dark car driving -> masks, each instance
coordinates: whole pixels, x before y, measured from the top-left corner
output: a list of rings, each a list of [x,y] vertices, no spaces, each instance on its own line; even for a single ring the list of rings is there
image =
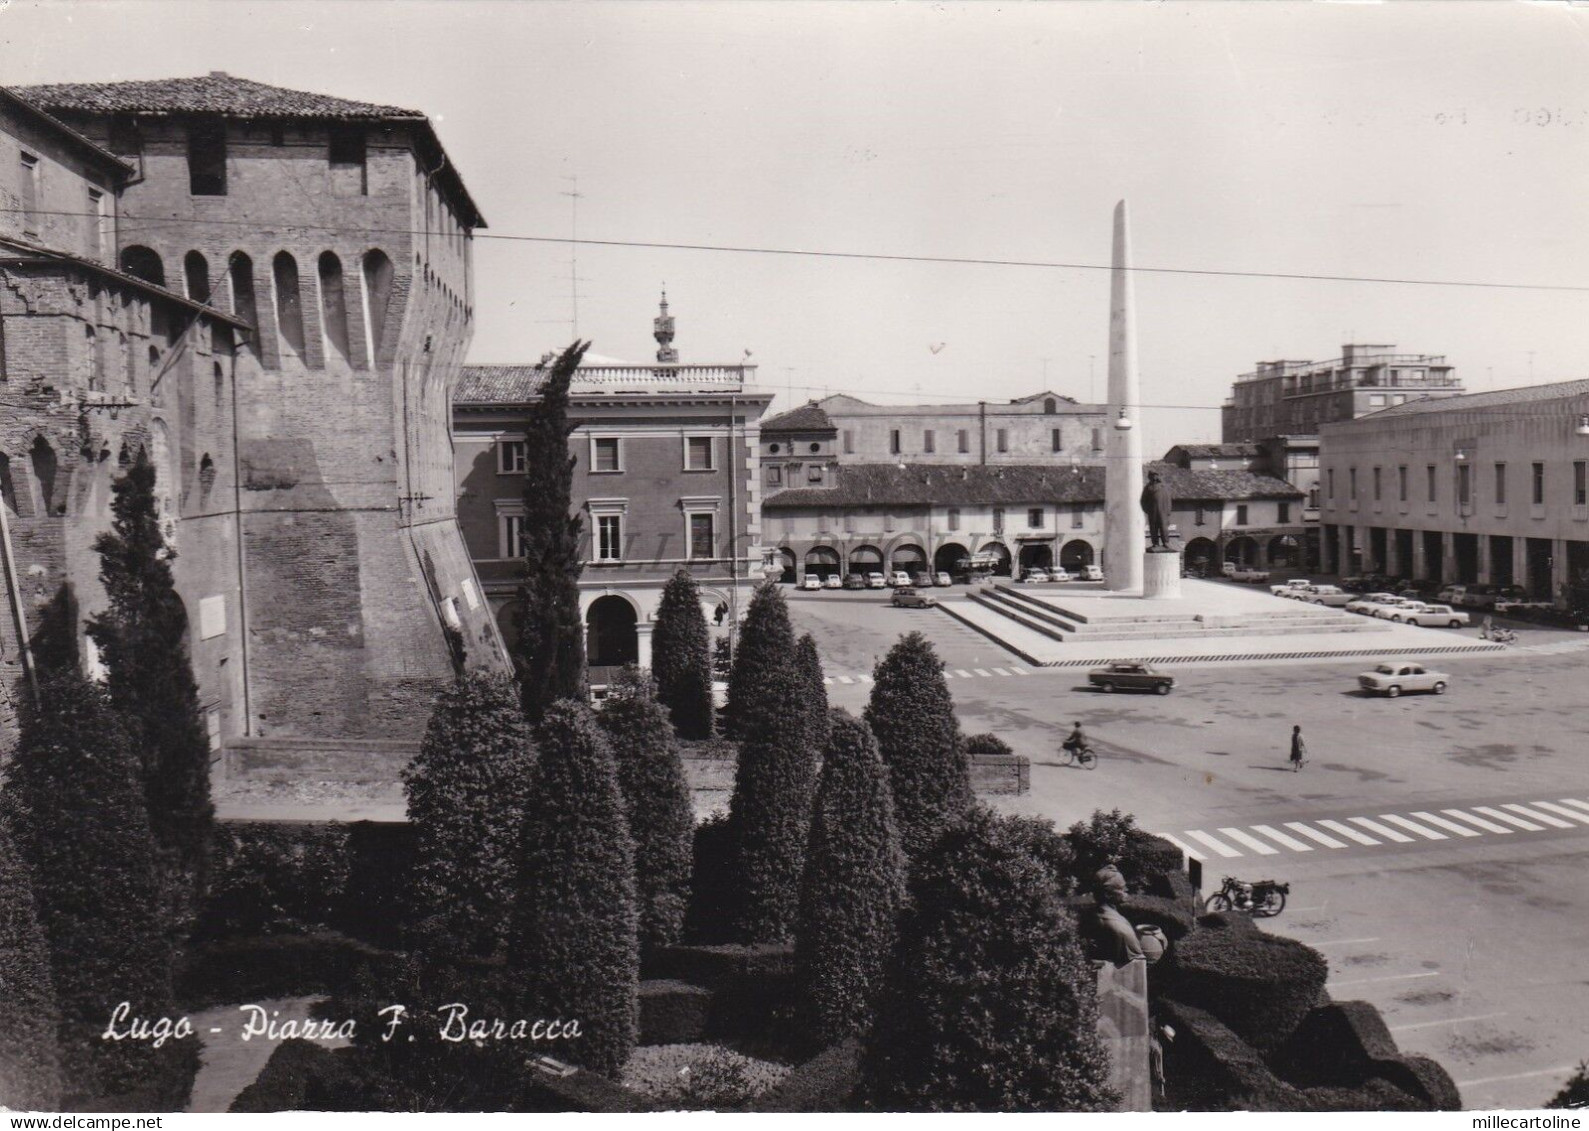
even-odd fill
[[[1150,691],[1161,695],[1168,694],[1175,684],[1174,676],[1156,670],[1148,664],[1134,661],[1118,661],[1089,672],[1088,679],[1090,684],[1105,692],[1112,692],[1116,690],[1139,690]]]

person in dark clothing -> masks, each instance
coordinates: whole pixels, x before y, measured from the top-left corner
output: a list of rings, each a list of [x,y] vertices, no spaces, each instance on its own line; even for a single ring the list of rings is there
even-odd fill
[[[1290,762],[1294,772],[1299,770],[1306,760],[1306,746],[1301,734],[1301,727],[1295,724],[1291,738]]]

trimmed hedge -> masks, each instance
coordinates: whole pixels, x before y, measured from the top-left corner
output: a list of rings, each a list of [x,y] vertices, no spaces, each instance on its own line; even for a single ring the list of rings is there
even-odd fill
[[[1118,909],[1133,926],[1153,925],[1159,927],[1172,942],[1180,940],[1193,930],[1195,923],[1194,916],[1178,901],[1157,896],[1142,894],[1130,894]]]
[[[732,826],[727,814],[716,813],[694,827],[690,899],[684,923],[684,939],[692,945],[727,944],[733,936],[732,917],[737,890],[736,855]]]
[[[773,1090],[749,1105],[750,1110],[759,1113],[833,1113],[855,1111],[854,1095],[860,1076],[861,1045],[857,1039],[851,1038],[825,1050],[798,1066]]]
[[[1004,815],[999,818],[1002,834],[1007,840],[1020,846],[1049,876],[1057,893],[1067,897],[1075,890],[1075,857],[1069,839],[1057,831],[1052,821],[1041,817],[1021,815]]]
[[[1196,930],[1176,945],[1164,993],[1186,1004],[1206,1009],[1261,1052],[1279,1049],[1319,1002],[1329,970],[1325,958],[1310,947],[1291,939],[1240,930]]]
[[[1167,1106],[1178,1109],[1205,1110],[1300,1111],[1308,1106],[1303,1093],[1277,1077],[1253,1048],[1212,1014],[1174,999],[1158,1002],[1157,1018],[1175,1029],[1176,1037],[1164,1045]]]
[[[1045,871],[986,809],[978,807],[941,836],[931,851],[916,859],[909,908],[899,928],[900,941],[877,1012],[876,1024],[862,1059],[862,1093],[871,1106],[890,1111],[1111,1111],[1118,1098],[1109,1085],[1109,1058],[1099,1039],[1096,975],[1077,942],[1075,922],[1062,906]]]
[[[801,893],[799,932],[796,953],[803,1028],[816,1047],[828,1046],[869,1028],[873,1002],[896,937],[896,921],[905,897],[905,866],[885,770],[869,727],[845,711],[832,712],[821,780],[812,821]]]
[[[62,1086],[58,1035],[59,1017],[51,974],[49,945],[38,918],[29,869],[15,849],[5,820],[0,817],[0,1106],[15,1110],[57,1110]]]
[[[307,1110],[306,1098],[314,1082],[333,1073],[334,1056],[330,1050],[311,1041],[295,1038],[279,1043],[255,1080],[236,1096],[227,1111],[234,1113],[266,1113]]]
[[[1082,887],[1091,887],[1095,873],[1106,864],[1114,863],[1123,875],[1131,891],[1148,890],[1164,873],[1182,871],[1182,853],[1171,842],[1148,833],[1136,826],[1134,817],[1117,809],[1108,812],[1096,810],[1088,823],[1074,823],[1067,833],[1075,855],[1075,874]]]
[[[648,957],[649,977],[671,979],[710,989],[713,994],[706,1032],[709,1038],[792,1044],[794,1030],[789,1023],[795,1000],[795,956],[792,944],[685,946],[666,948]]]
[[[808,741],[813,754],[820,755],[829,741],[829,716],[830,710],[823,669],[818,648],[812,634],[806,633],[799,638],[796,648],[796,664],[803,676],[806,689],[808,712]]]
[[[672,979],[653,979],[639,983],[639,1033],[638,1044],[642,1046],[697,1043],[705,1037],[712,1012],[714,992],[704,987]]]
[[[1581,1061],[1575,1072],[1566,1082],[1560,1091],[1543,1106],[1548,1109],[1568,1109],[1589,1106],[1589,1061]]]
[[[968,756],[988,755],[1003,757],[1014,757],[1014,750],[1006,741],[991,733],[982,733],[965,737],[963,742]]]
[[[178,997],[188,1009],[269,998],[348,993],[363,970],[390,971],[400,962],[399,956],[334,932],[324,931],[309,935],[278,935],[217,941],[193,946],[186,956],[178,985]]]

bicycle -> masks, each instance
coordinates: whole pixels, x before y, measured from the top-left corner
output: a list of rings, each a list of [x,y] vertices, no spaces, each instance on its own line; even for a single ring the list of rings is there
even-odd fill
[[[1063,745],[1060,752],[1060,765],[1067,766],[1079,765],[1083,768],[1090,770],[1096,770],[1099,759],[1097,753],[1090,744],[1085,744],[1079,747]]]

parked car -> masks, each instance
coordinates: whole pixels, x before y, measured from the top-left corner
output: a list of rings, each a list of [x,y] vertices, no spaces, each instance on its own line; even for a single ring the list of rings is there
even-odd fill
[[[1100,566],[1095,564],[1091,564],[1083,567],[1078,579],[1093,582],[1101,582],[1105,580],[1103,572]]]
[[[803,590],[820,590],[822,587],[822,578],[818,575],[813,573],[809,573],[804,576],[799,587]]]
[[[882,589],[887,587],[887,583],[882,572],[873,571],[866,574],[866,580],[867,588],[872,589]]]
[[[837,572],[827,575],[822,586],[826,589],[841,589],[844,584],[844,580]]]
[[[925,608],[933,606],[935,602],[933,598],[917,591],[913,586],[903,585],[896,587],[891,596],[891,606],[898,608]]]
[[[1460,607],[1471,608],[1489,608],[1494,605],[1496,598],[1495,592],[1492,586],[1480,584],[1460,584],[1448,586],[1441,590],[1437,596],[1438,601]]]
[[[1037,584],[1049,583],[1050,578],[1047,570],[1040,568],[1031,568],[1026,571],[1020,580],[1024,583]]]
[[[1145,663],[1130,661],[1116,661],[1088,673],[1089,684],[1105,692],[1112,692],[1117,689],[1148,690],[1160,695],[1168,694],[1175,684],[1174,676],[1159,671]]]
[[[1392,601],[1379,604],[1373,611],[1373,615],[1378,618],[1400,622],[1410,613],[1421,611],[1427,607],[1423,601],[1397,598]]]
[[[915,572],[912,576],[912,584],[919,589],[928,589],[932,587],[934,583],[932,574],[924,570]]]
[[[1397,697],[1404,692],[1429,691],[1438,695],[1446,693],[1450,676],[1446,674],[1425,669],[1421,664],[1403,661],[1381,662],[1373,671],[1360,674],[1357,679],[1360,689],[1371,694],[1383,694],[1392,698]]]
[[[1354,596],[1335,585],[1312,585],[1308,590],[1296,594],[1296,599],[1309,603],[1328,607],[1341,608],[1348,607]]]
[[[868,587],[867,575],[857,572],[852,572],[843,578],[843,587],[848,590],[862,590]]]
[[[1237,567],[1236,563],[1230,561],[1226,561],[1221,564],[1220,570],[1222,575],[1226,577],[1231,577]]]
[[[1386,602],[1398,600],[1394,594],[1386,592],[1372,592],[1364,594],[1349,601],[1344,607],[1346,611],[1368,615],[1373,615],[1378,606]]]
[[[1531,600],[1526,590],[1519,586],[1508,586],[1498,590],[1492,606],[1495,613],[1516,615],[1554,607],[1553,602]]]
[[[1469,625],[1471,618],[1465,611],[1457,610],[1448,605],[1427,604],[1420,610],[1410,611],[1401,618],[1405,624],[1417,626],[1442,626],[1455,628]]]
[[[1227,575],[1231,580],[1246,583],[1263,583],[1268,581],[1269,571],[1238,565]]]
[[[895,569],[890,575],[887,583],[889,587],[911,586],[912,582],[908,571]]]
[[[935,574],[934,581],[935,585],[941,587],[948,587],[953,583],[949,573],[940,571]]]
[[[1048,570],[1050,582],[1068,582],[1074,580],[1075,576],[1062,567],[1052,567]]]
[[[1306,579],[1291,579],[1270,585],[1270,592],[1275,596],[1298,597],[1298,591],[1307,591],[1313,589],[1313,583]]]

